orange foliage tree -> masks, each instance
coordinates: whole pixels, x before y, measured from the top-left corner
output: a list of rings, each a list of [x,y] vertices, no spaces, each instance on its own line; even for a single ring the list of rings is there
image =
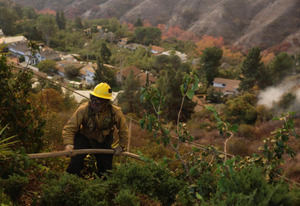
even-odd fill
[[[51,111],[58,112],[64,109],[64,98],[62,94],[56,90],[51,88],[46,88],[48,89],[43,89],[39,94],[40,100],[42,105],[44,105],[45,109],[49,111],[49,110]]]
[[[186,41],[192,41],[196,42],[200,40],[199,39],[195,33],[183,30],[178,26],[168,27],[164,24],[158,24],[157,27],[158,28],[161,30],[162,34],[162,39],[175,38],[179,40]]]
[[[144,20],[143,22],[143,26],[146,27],[152,27],[152,25],[149,20]]]
[[[197,48],[197,52],[198,50],[199,54],[202,54],[202,51],[207,48],[212,47],[218,47],[220,48],[224,46],[224,42],[223,37],[216,37],[205,35],[203,35],[201,39],[201,40],[196,43]]]
[[[244,57],[242,53],[239,51],[235,51],[227,47],[224,46],[221,48],[223,52],[223,57],[224,61],[228,62],[226,63],[234,64],[238,64],[242,62]]]
[[[270,63],[275,57],[275,54],[272,52],[265,51],[263,52],[262,53],[262,57],[261,61],[266,65]]]

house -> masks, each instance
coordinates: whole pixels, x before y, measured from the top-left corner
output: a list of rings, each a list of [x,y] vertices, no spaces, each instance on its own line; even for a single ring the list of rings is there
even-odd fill
[[[116,37],[116,35],[112,32],[98,32],[96,36],[98,38],[103,39],[107,41],[111,42],[115,41]]]
[[[48,47],[43,47],[40,51],[41,56],[45,59],[50,60],[59,61],[61,60],[60,55],[60,53]]]
[[[85,84],[89,85],[93,85],[94,83],[95,69],[96,71],[97,65],[97,64],[89,62],[89,63],[80,69],[80,72],[81,78],[84,82]]]
[[[119,48],[120,47],[123,47],[127,44],[128,40],[128,38],[121,38],[118,43]]]
[[[12,55],[19,57],[23,56],[25,58],[25,62],[29,64],[35,65],[41,61],[45,59],[45,58],[41,56],[41,54],[37,52],[33,57],[31,51],[28,47],[28,45],[27,41],[19,41],[17,42],[8,44],[8,48]]]
[[[4,37],[0,38],[0,44],[9,44],[21,42],[27,42],[27,41],[26,37],[22,36],[13,36],[9,37]]]
[[[27,41],[26,37],[22,36],[15,36],[11,37],[4,37],[0,38],[0,44],[6,44],[8,48],[12,55],[19,57],[23,56],[25,58],[25,62],[30,64],[34,65],[40,62],[41,61],[45,60],[45,58],[41,53],[37,52],[33,56],[31,51],[28,45],[28,41]]]
[[[75,81],[70,81],[68,82],[71,87],[78,89],[82,89],[82,83]]]
[[[219,91],[223,93],[223,95],[234,95],[238,93],[238,91],[239,85],[241,81],[240,80],[236,80],[221,78],[215,78],[213,82],[213,87],[217,89]]]
[[[151,46],[151,49],[150,50],[152,54],[157,55],[162,53],[162,51],[163,53],[165,49],[161,47],[155,46]]]
[[[129,43],[131,44],[127,44],[122,47],[130,50],[133,51],[137,49],[138,48],[142,48],[147,49],[147,47],[143,45],[135,43]]]
[[[69,61],[72,62],[70,61],[77,62],[79,61],[75,58],[79,58],[77,57],[81,55],[75,54],[67,54],[63,55],[65,54],[60,54],[60,56],[61,60],[65,61]]]
[[[178,51],[169,50],[169,51],[162,52],[161,55],[168,55],[166,56],[174,55],[178,56],[181,60],[182,62],[186,62],[187,60],[187,55]]]

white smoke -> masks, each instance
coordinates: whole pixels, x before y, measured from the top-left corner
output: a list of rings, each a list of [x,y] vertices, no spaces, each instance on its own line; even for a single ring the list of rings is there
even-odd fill
[[[258,105],[263,105],[268,108],[271,109],[275,104],[279,102],[284,94],[291,93],[295,95],[296,96],[296,100],[295,101],[289,109],[291,109],[299,111],[300,99],[300,77],[299,75],[297,76],[288,77],[278,85],[270,87],[267,88],[259,93],[258,98]]]

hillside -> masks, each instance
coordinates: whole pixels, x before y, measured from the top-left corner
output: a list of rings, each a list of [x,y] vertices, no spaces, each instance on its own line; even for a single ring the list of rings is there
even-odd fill
[[[246,0],[242,1],[238,0],[99,0],[101,1],[94,0],[46,0],[42,1],[38,0],[13,0],[22,5],[32,6],[40,10],[47,8],[55,10],[63,9],[69,17],[79,16],[87,18],[103,18],[116,17],[124,21],[131,22],[135,22],[138,17],[145,20],[149,20],[152,25],[163,24],[171,26],[178,26],[187,30],[195,33],[200,36],[205,34],[215,36],[222,36],[226,43],[233,44],[238,47],[249,48],[253,46],[260,46],[264,48],[272,47],[281,43],[286,40],[296,47],[299,38],[300,22],[300,0]]]

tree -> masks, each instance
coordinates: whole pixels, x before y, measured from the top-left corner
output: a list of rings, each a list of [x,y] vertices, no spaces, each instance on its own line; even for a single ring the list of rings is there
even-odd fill
[[[75,19],[74,23],[75,27],[75,28],[80,29],[84,28],[83,27],[83,26],[81,18],[77,16]]]
[[[293,94],[291,93],[287,93],[283,95],[278,103],[279,107],[286,110],[288,108],[295,102],[296,98],[297,97]]]
[[[0,93],[1,98],[0,101],[0,120],[1,124],[8,125],[8,136],[17,135],[16,139],[20,141],[21,146],[25,147],[26,152],[37,152],[41,150],[43,146],[43,141],[42,139],[44,122],[41,117],[41,106],[35,105],[33,99],[31,98],[32,94],[32,84],[31,80],[32,74],[27,70],[14,73],[12,72],[13,68],[12,68],[6,64],[6,59],[2,56],[0,59],[0,84],[1,82]]]
[[[157,73],[164,69],[175,68],[177,71],[181,65],[181,59],[176,55],[169,55],[171,56],[165,55],[160,55],[156,57],[154,61],[153,67]]]
[[[222,103],[223,99],[222,96],[223,98],[223,93],[221,91],[217,91],[213,86],[211,86],[207,89],[207,93],[206,100],[207,100],[213,103]]]
[[[282,52],[277,55],[271,63],[270,67],[271,69],[273,82],[274,84],[278,83],[286,76],[292,72],[294,64],[294,61],[292,57],[286,53],[284,52]]]
[[[38,31],[42,33],[43,39],[49,47],[51,36],[52,38],[55,34],[57,30],[57,26],[53,17],[49,15],[42,15],[38,17],[37,22],[37,27]]]
[[[143,22],[142,22],[141,18],[138,18],[134,24],[135,27],[142,27],[143,26]]]
[[[211,85],[214,79],[218,74],[218,67],[220,66],[221,62],[220,63],[222,56],[223,52],[220,48],[214,47],[209,47],[204,50],[203,53],[200,58],[201,70],[203,70],[204,73],[206,77],[207,82],[207,86]]]
[[[104,42],[102,42],[100,52],[100,56],[103,63],[108,63],[110,62],[111,52],[109,48],[108,48]]]
[[[180,69],[181,67],[174,68],[169,64],[170,65],[160,72],[160,77],[157,82],[157,86],[165,98],[165,108],[163,108],[165,118],[172,121],[177,121],[178,113],[173,111],[179,111],[180,109],[181,104],[182,100],[182,95],[180,87],[183,81],[185,73],[189,73],[189,71],[185,72]],[[184,121],[188,120],[193,112],[194,108],[197,105],[189,99],[185,99],[182,110],[182,114],[180,120]]]
[[[153,27],[139,27],[135,29],[134,38],[137,43],[142,43],[140,44],[148,45],[152,44],[155,45],[159,45],[161,38],[161,33],[160,29]]]
[[[42,41],[43,39],[42,33],[38,30],[36,23],[36,21],[34,20],[28,20],[26,21],[21,23],[22,31],[24,34],[24,35],[27,39],[39,41]]]
[[[226,120],[231,122],[232,123],[242,123],[251,124],[255,123],[257,116],[257,112],[255,106],[257,100],[256,99],[255,95],[248,93],[247,93],[242,94],[242,95],[229,100],[225,103],[225,107],[224,112],[225,110],[225,116]]]
[[[48,74],[51,74],[56,73],[57,69],[56,68],[56,62],[52,60],[44,60],[40,62],[39,62],[37,66],[39,69],[39,70]]]
[[[104,66],[99,57],[97,59],[97,68],[95,72],[94,80],[95,84],[97,84],[101,82],[105,82],[109,84],[111,87],[116,86],[115,74],[114,73],[111,69]]]
[[[139,109],[141,104],[140,103],[139,99],[140,95],[139,88],[140,90],[140,84],[139,79],[137,79],[134,75],[133,71],[131,71],[129,75],[126,79],[124,83],[123,88],[124,92],[120,94],[119,102],[120,102],[125,113],[131,112],[135,113],[139,113],[140,109]]]
[[[64,12],[62,11],[57,11],[56,14],[56,21],[57,25],[60,30],[64,30],[66,25],[66,20],[64,14]]]
[[[259,48],[255,47],[249,51],[249,52],[245,60],[243,61],[241,69],[243,76],[243,78],[240,85],[240,89],[244,91],[246,91],[250,89],[256,84],[259,77],[260,72],[263,70],[263,64],[261,61],[261,57],[260,53],[261,51]]]
[[[76,68],[75,66],[71,65],[70,65],[65,68],[65,72],[66,76],[70,79],[73,79],[77,77],[80,73],[80,68]]]
[[[29,19],[36,19],[38,15],[36,13],[34,9],[30,7],[27,7],[23,8],[23,16],[28,18]]]
[[[14,35],[15,33],[15,22],[17,19],[17,14],[10,10],[11,9],[5,8],[1,8],[0,6],[0,27],[3,31],[5,35]]]

